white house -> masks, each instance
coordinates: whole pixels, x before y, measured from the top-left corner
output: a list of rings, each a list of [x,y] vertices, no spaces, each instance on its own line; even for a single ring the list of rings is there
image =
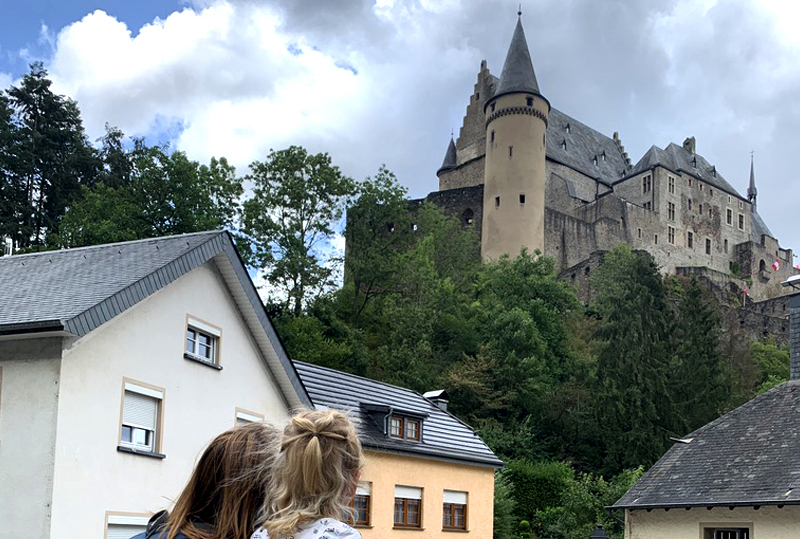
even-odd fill
[[[278,339],[228,232],[208,232],[179,236],[0,258],[0,503],[0,535],[17,538],[126,538],[140,530],[151,513],[168,506],[180,491],[206,442],[238,422],[265,419],[279,424],[293,408],[312,404]]]

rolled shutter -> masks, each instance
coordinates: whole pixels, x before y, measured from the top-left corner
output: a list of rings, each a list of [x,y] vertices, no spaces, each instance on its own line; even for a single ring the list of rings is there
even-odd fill
[[[145,531],[147,526],[142,526],[126,524],[108,524],[106,539],[129,539],[135,535]]]
[[[153,431],[155,430],[158,405],[157,399],[129,391],[126,391],[124,397],[123,423],[129,425]]]
[[[467,503],[467,493],[459,491],[451,491],[445,490],[443,494],[443,503],[461,504],[466,505]]]
[[[395,488],[395,498],[418,499],[418,500],[422,498],[422,489],[417,487],[400,486],[398,484]]]
[[[371,483],[367,482],[359,482],[356,491],[356,495],[367,496],[371,496]]]

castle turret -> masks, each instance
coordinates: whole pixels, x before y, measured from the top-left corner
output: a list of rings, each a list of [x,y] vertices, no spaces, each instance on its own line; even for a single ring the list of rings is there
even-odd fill
[[[515,257],[523,247],[544,250],[545,148],[545,134],[551,105],[540,93],[521,21],[520,13],[495,94],[486,103],[486,148],[481,252],[484,259],[495,259],[505,253]]]
[[[456,146],[454,140],[451,135],[451,139],[444,158],[443,162],[441,166],[437,172],[437,176],[440,177],[442,173],[456,168],[457,162],[457,151]]]
[[[751,154],[751,162],[750,177],[749,186],[747,190],[748,201],[752,204],[753,210],[755,210],[756,206],[757,191],[755,183],[754,170],[753,160],[753,156]]]

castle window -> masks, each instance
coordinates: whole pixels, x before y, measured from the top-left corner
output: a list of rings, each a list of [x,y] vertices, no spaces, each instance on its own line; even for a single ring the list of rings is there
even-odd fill
[[[743,209],[744,205],[743,207],[743,201],[740,200],[739,203],[739,209]]]
[[[692,179],[690,178],[688,178],[688,186],[691,187],[692,187]]]
[[[687,247],[691,249],[692,247],[693,249],[693,234],[690,230],[688,233],[687,231]]]
[[[461,221],[462,219],[462,225],[469,226],[473,224],[474,218],[474,213],[472,209],[468,207],[462,214]]]
[[[561,148],[564,150],[566,150],[567,149],[567,145],[566,140],[563,140],[561,144]]]
[[[590,266],[586,266],[584,270],[584,273],[587,277],[590,273]]]
[[[598,164],[598,157],[595,155],[593,158],[593,165],[597,166]]]
[[[711,255],[712,253],[712,243],[711,239],[707,238],[706,237],[705,244],[705,251],[707,255]]]
[[[668,189],[669,187],[669,193],[674,194],[675,192],[675,180],[673,177],[669,177],[669,184]]]
[[[500,207],[500,198],[501,197],[497,196],[495,198],[495,207],[498,208]]]
[[[713,209],[710,205],[708,209],[708,214],[709,218],[713,218]]]
[[[638,237],[640,240],[642,237],[642,229],[640,228],[637,229]]]
[[[728,241],[726,238],[724,241],[724,252],[727,253],[728,253]]]
[[[658,244],[658,236],[656,233],[654,236],[654,243],[657,244]]]
[[[388,222],[387,227],[388,232],[393,233],[395,232],[395,228],[393,223],[389,223]]]
[[[509,146],[509,158],[512,158],[513,156],[513,146]]]
[[[412,225],[412,229],[413,231],[417,231],[418,230],[418,226],[416,223]]]
[[[602,161],[606,162],[606,154],[604,150],[601,155]]]
[[[732,201],[732,198],[729,194],[728,196],[728,203],[729,205]]]
[[[533,101],[534,101],[532,97],[527,97],[526,99],[526,103],[528,107],[532,107],[533,105]]]
[[[493,143],[494,143],[495,139],[495,132],[493,129],[491,132],[490,138],[490,142]]]
[[[492,103],[491,106],[491,112],[494,112],[495,110],[495,103]]]
[[[520,204],[525,204],[525,200],[526,200],[525,194],[520,194],[519,196],[519,200]]]
[[[701,183],[699,183],[698,186],[699,186],[699,190],[702,192],[704,188],[704,185]]]
[[[727,208],[726,211],[726,224],[733,226],[732,225],[732,210],[729,208]]]
[[[700,204],[699,207],[698,213],[702,216],[703,212],[703,204]]]
[[[669,220],[675,220],[675,204],[669,201],[668,206],[668,216]]]
[[[709,197],[713,197],[713,189],[711,188],[709,188]]]
[[[692,165],[695,169],[697,166],[697,162],[696,157],[693,157],[692,161]]]
[[[766,264],[764,260],[762,258],[759,263],[759,271],[762,272],[766,271]]]
[[[480,94],[478,91],[476,94],[476,101],[480,99]]]
[[[565,129],[566,133],[570,133],[571,132],[571,128],[569,123],[568,123],[565,125]]]
[[[745,219],[743,214],[739,214],[738,219],[738,227],[740,230],[744,230],[744,219]]]
[[[675,241],[675,229],[672,227],[668,227],[668,243],[674,245]]]
[[[691,211],[692,209],[692,199],[687,199],[688,205],[688,210]]]

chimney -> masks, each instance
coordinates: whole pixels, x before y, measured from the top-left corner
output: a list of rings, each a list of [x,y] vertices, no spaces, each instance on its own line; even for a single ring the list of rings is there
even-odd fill
[[[448,407],[449,397],[446,390],[437,390],[426,392],[422,396],[431,402],[441,410],[446,412]]]
[[[696,141],[694,137],[689,137],[684,140],[683,144],[683,148],[688,151],[692,154],[696,154]]]
[[[795,293],[789,297],[789,333],[790,355],[790,380],[800,380],[800,275],[794,275],[780,284],[784,287],[790,287],[795,289]]]

